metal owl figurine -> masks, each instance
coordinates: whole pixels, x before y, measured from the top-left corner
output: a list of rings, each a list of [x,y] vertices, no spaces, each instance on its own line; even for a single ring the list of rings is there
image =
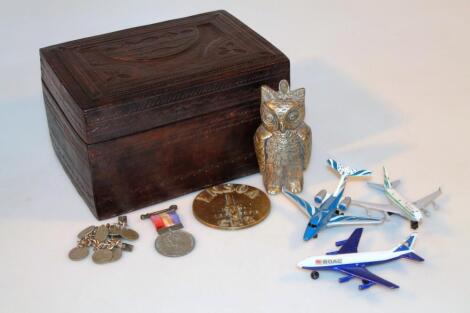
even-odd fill
[[[254,145],[260,170],[266,190],[270,194],[277,194],[284,188],[289,191],[295,193],[301,192],[303,187],[303,172],[309,163],[312,141],[310,127],[304,123],[305,111],[305,88],[290,91],[288,80],[280,80],[278,93],[267,86],[261,86],[261,103],[260,110],[262,123],[258,128],[254,137]]]

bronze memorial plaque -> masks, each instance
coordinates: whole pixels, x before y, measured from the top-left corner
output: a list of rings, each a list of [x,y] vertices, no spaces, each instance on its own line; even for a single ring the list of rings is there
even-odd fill
[[[214,228],[232,230],[246,228],[257,224],[266,218],[270,211],[270,201],[264,192],[254,187],[241,184],[221,184],[206,189],[197,195],[193,203],[193,212],[196,218],[201,222],[206,225]]]

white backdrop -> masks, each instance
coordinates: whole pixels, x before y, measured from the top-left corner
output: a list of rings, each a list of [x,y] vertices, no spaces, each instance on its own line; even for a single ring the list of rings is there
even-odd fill
[[[469,159],[470,78],[469,1],[463,1],[266,1],[121,1],[2,1],[0,15],[0,126],[0,312],[183,312],[308,312],[312,311],[363,312],[469,312],[468,285],[470,278],[468,267],[470,231],[468,215]],[[373,272],[400,285],[401,289],[389,290],[378,285],[360,293],[357,280],[339,285],[337,273],[323,273],[317,282],[295,266],[300,259],[333,250],[335,241],[347,238],[353,228],[328,229],[316,240],[305,243],[302,238],[306,217],[282,196],[271,197],[272,213],[263,223],[250,229],[228,232],[208,228],[196,221],[191,212],[193,193],[128,215],[130,226],[141,234],[133,253],[126,253],[119,262],[102,266],[95,265],[90,258],[76,264],[67,258],[68,251],[74,246],[76,232],[96,221],[74,189],[52,151],[42,100],[38,49],[51,44],[208,11],[225,8],[281,49],[291,60],[292,88],[305,87],[307,91],[307,122],[312,128],[314,141],[312,162],[306,173],[304,197],[311,198],[321,188],[333,189],[338,179],[326,167],[326,157],[333,157],[348,164],[373,170],[376,182],[382,179],[381,167],[386,164],[392,177],[402,179],[401,192],[414,200],[442,185],[444,195],[437,200],[441,208],[423,221],[416,246],[417,253],[427,259],[423,264],[405,260],[370,268]],[[185,228],[198,240],[195,250],[186,257],[174,259],[161,256],[152,248],[156,234],[152,225],[139,219],[141,213],[166,207],[177,203]],[[410,232],[409,222],[393,217],[386,225],[366,227],[359,249],[363,251],[392,248]],[[364,182],[351,180],[345,192],[360,200],[385,201],[384,197],[367,187]],[[261,176],[254,175],[236,181],[261,187]]]

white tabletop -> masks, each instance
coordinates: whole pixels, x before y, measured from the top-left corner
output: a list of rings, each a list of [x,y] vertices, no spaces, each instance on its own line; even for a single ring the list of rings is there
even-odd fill
[[[470,88],[469,1],[286,1],[276,4],[271,1],[232,2],[216,1],[121,1],[48,1],[4,2],[0,11],[0,90],[0,312],[247,312],[469,312],[468,285],[470,278],[468,267],[470,231],[468,209]],[[120,261],[100,267],[90,260],[71,262],[66,255],[74,245],[76,233],[86,226],[97,223],[65,174],[53,152],[49,138],[41,91],[38,49],[51,44],[222,8],[228,10],[278,47],[290,58],[292,88],[305,87],[307,91],[307,122],[312,128],[314,141],[312,161],[305,175],[304,197],[311,199],[318,190],[334,188],[338,178],[326,168],[326,159],[331,156],[351,166],[368,168],[374,171],[373,181],[382,181],[381,167],[386,164],[392,177],[403,179],[399,190],[413,201],[441,186],[444,193],[437,201],[441,208],[423,221],[415,249],[426,261],[422,263],[405,260],[369,268],[372,272],[399,285],[397,291],[378,286],[358,292],[358,279],[339,285],[337,273],[322,273],[318,281],[311,280],[308,272],[296,268],[297,261],[333,250],[335,241],[347,238],[353,228],[347,227],[324,230],[316,240],[304,242],[302,236],[307,220],[295,206],[282,196],[273,196],[271,215],[256,227],[234,232],[210,229],[196,221],[190,209],[195,193],[129,214],[129,225],[141,234],[133,253],[126,253]],[[192,253],[183,258],[165,258],[152,248],[156,233],[151,224],[138,219],[141,213],[166,207],[177,203],[186,230],[195,236],[198,244]],[[410,231],[409,223],[393,216],[385,225],[366,227],[359,247],[360,251],[388,249],[402,241]],[[369,189],[364,182],[350,180],[345,192],[358,200],[387,201],[380,193]],[[236,180],[262,189],[260,174]]]

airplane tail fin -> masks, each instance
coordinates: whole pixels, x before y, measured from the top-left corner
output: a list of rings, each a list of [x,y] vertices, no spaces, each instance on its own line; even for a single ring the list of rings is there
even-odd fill
[[[403,242],[392,250],[393,252],[408,251],[412,251],[414,243],[415,243],[417,235],[416,233],[413,233]]]
[[[384,166],[383,168],[384,176],[384,183],[383,185],[385,189],[389,189],[392,188],[392,184],[389,177],[387,170]]]
[[[350,168],[351,167],[344,166],[335,160],[331,159],[328,159],[327,161],[331,168],[338,172],[341,176],[367,176],[372,174],[372,172],[364,169],[358,170]]]
[[[393,252],[410,251],[400,256],[403,258],[411,259],[412,260],[421,262],[425,260],[420,256],[415,253],[414,254],[413,247],[416,240],[417,234],[413,233],[402,243],[393,249]]]

